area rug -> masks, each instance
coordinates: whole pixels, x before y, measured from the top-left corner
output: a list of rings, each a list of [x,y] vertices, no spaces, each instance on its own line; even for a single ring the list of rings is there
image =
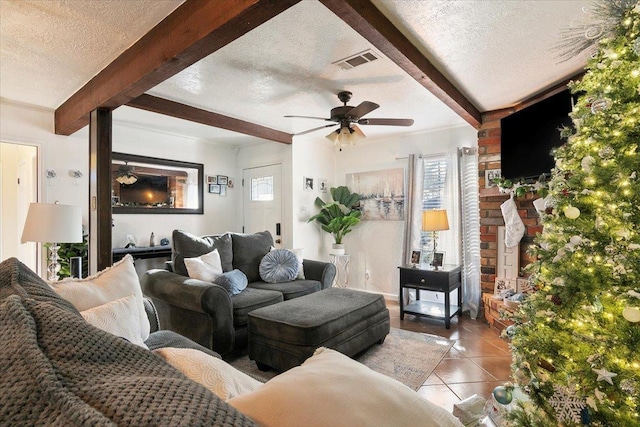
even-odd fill
[[[401,382],[414,390],[419,389],[453,345],[454,341],[432,335],[408,331],[392,328],[382,345],[374,345],[355,359],[377,372],[384,374]],[[271,370],[266,372],[260,371],[256,366],[255,362],[250,360],[246,354],[230,362],[232,366],[264,383],[278,374]]]

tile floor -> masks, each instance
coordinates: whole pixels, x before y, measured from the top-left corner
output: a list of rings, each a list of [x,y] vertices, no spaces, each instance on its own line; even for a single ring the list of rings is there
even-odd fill
[[[454,346],[440,363],[418,392],[430,401],[452,412],[454,403],[476,394],[487,398],[495,387],[509,380],[511,359],[508,343],[499,337],[499,332],[490,328],[484,319],[472,320],[468,317],[452,318],[451,329],[446,329],[442,321],[405,314],[403,321],[399,318],[399,303],[387,301],[391,319],[391,327],[436,335],[455,341]]]

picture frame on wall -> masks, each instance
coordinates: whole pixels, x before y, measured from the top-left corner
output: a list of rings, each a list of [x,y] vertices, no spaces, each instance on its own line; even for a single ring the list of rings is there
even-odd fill
[[[325,178],[318,178],[319,191],[322,193],[326,193],[328,192],[327,179]]]
[[[216,194],[220,194],[221,190],[221,186],[218,184],[209,184],[209,193]]]
[[[509,294],[515,294],[517,291],[517,278],[506,278],[496,277],[494,287],[494,298],[503,298]]]
[[[314,178],[308,177],[304,177],[304,179],[303,183],[304,187],[303,187],[305,191],[313,191],[314,187]]]
[[[498,185],[492,180],[499,178],[501,178],[501,169],[492,169],[488,170],[485,170],[485,188],[497,187],[496,186]]]
[[[221,185],[220,188],[220,196],[226,196],[227,194],[227,186],[225,185]]]
[[[217,184],[217,176],[215,175],[207,175],[206,178],[206,183],[209,184]]]
[[[228,176],[217,175],[217,184],[222,185],[227,185],[228,181]]]
[[[434,267],[441,267],[444,265],[444,261],[445,253],[443,252],[436,252],[433,254],[433,258],[430,264]]]

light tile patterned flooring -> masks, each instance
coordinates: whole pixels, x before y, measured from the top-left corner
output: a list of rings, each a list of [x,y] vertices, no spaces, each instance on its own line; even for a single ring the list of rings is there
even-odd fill
[[[405,314],[404,320],[400,320],[398,303],[387,300],[387,306],[390,312],[391,326],[400,329],[437,335],[455,341],[453,347],[418,391],[421,396],[449,411],[453,411],[453,404],[473,395],[477,394],[486,399],[495,387],[509,381],[511,373],[510,369],[511,359],[508,343],[501,338],[496,330],[490,328],[484,319],[472,320],[467,316],[452,318],[451,329],[446,329],[442,321]]]

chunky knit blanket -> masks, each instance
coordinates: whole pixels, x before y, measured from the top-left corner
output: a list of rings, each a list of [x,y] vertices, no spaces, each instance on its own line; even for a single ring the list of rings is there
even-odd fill
[[[86,323],[73,306],[56,295],[45,282],[15,258],[0,263],[0,425],[95,426],[129,425],[142,426],[255,426],[254,422],[228,405],[202,386],[188,379],[153,353],[93,327]]]

